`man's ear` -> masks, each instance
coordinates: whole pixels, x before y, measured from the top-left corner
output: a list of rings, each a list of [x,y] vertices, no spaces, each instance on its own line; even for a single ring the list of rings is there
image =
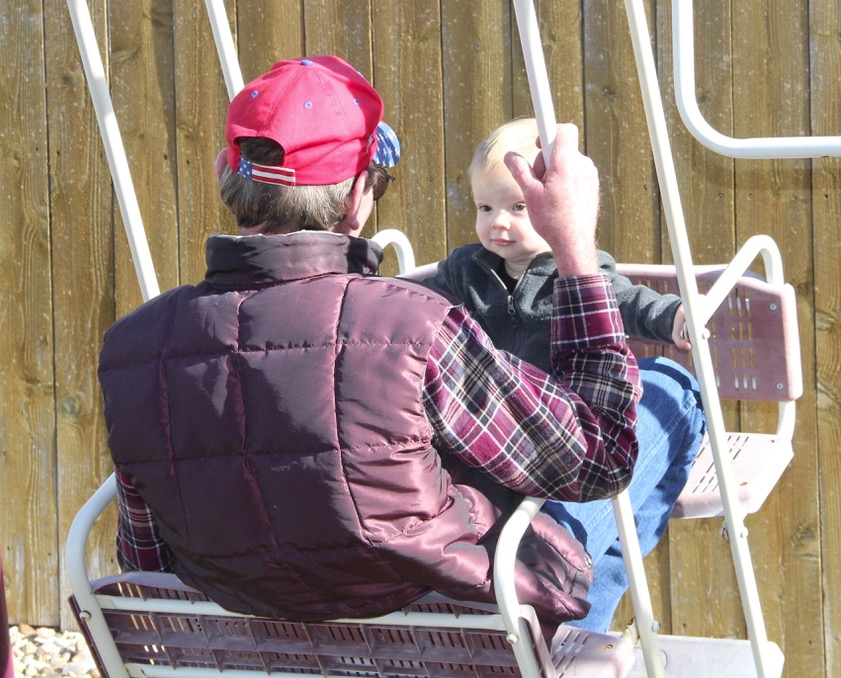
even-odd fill
[[[356,236],[360,233],[371,213],[372,206],[366,198],[366,184],[368,176],[368,171],[364,169],[355,179],[350,193],[345,201],[344,210],[345,216],[333,230],[339,233]]]
[[[222,174],[227,163],[227,148],[223,148],[219,153],[216,158],[215,163],[215,169],[217,177],[217,180],[221,180]]]

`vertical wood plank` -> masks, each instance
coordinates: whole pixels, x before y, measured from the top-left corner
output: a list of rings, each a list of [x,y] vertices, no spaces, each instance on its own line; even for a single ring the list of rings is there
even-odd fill
[[[317,0],[304,0],[304,16],[305,50],[307,55],[334,55],[342,58],[366,75],[369,80],[373,80],[371,35],[372,19],[372,6],[370,0],[348,0],[344,2],[325,2]]]
[[[274,0],[270,2],[254,2],[250,0],[240,0],[236,6],[237,23],[236,40],[243,79],[245,84],[268,70],[275,61],[304,55],[304,30],[302,0]]]
[[[52,206],[51,220],[54,284],[56,399],[56,431],[58,472],[51,490],[57,494],[61,557],[68,528],[78,508],[111,471],[100,420],[100,397],[96,375],[96,364],[102,333],[114,319],[114,205],[109,172],[100,135],[66,6],[49,6],[45,18],[47,41],[47,90],[62,93],[49,99]],[[94,571],[112,571],[116,565],[113,552],[113,529],[102,528],[93,536],[90,563]],[[107,46],[104,42],[106,3],[92,3],[91,11],[107,73],[109,60]],[[62,595],[68,590],[62,580],[58,613],[64,625],[70,618]]]
[[[172,2],[174,23],[175,65],[175,102],[179,240],[173,244],[179,250],[179,279],[181,283],[195,283],[203,279],[205,271],[204,242],[212,233],[236,233],[232,217],[219,198],[218,183],[214,170],[216,154],[225,146],[224,125],[229,101],[204,3],[190,3]]]
[[[656,23],[659,84],[662,92],[674,159],[693,262],[697,264],[718,264],[728,262],[735,252],[735,169],[733,160],[705,148],[689,132],[682,121],[675,102],[671,15],[671,2],[662,0],[658,3]],[[696,5],[694,19],[696,99],[704,117],[714,128],[731,136],[733,125],[732,90],[732,37],[730,21],[731,0],[716,0]],[[664,261],[673,262],[671,248],[664,223]]]
[[[493,129],[513,117],[511,59],[512,46],[511,29],[514,14],[510,4],[488,0],[466,3],[455,0],[442,0],[442,58],[444,97],[443,102],[445,119],[444,140],[446,171],[446,209],[448,230],[446,243],[439,243],[438,258],[458,247],[477,240],[475,229],[475,211],[467,172],[475,147]]]
[[[600,247],[610,252],[620,261],[658,261],[661,257],[661,236],[659,222],[659,195],[624,7],[621,3],[588,0],[584,5],[584,67],[588,84],[585,93],[586,150],[599,169],[602,194],[602,210],[598,235]],[[649,11],[649,26],[653,25],[651,17],[654,12]]]
[[[835,675],[841,662],[841,575],[836,563],[841,551],[841,528],[837,519],[841,512],[841,489],[837,480],[841,475],[841,463],[837,452],[841,444],[841,361],[841,277],[838,272],[841,261],[841,159],[815,159],[812,168],[812,213],[814,236],[812,253],[814,258],[815,346],[817,433],[815,444],[819,472],[820,552],[818,563],[821,569],[823,598],[822,620],[815,609],[808,649],[816,658],[809,664],[816,666],[824,650],[825,676]],[[837,105],[841,94],[841,52],[837,38],[841,33],[841,12],[835,3],[812,3],[810,21],[811,71],[811,128],[814,135],[841,135],[841,108]],[[804,369],[808,371],[812,364],[804,362]],[[822,643],[819,635],[822,621]],[[786,607],[785,616],[792,614]]]
[[[404,232],[413,244],[416,261],[422,263],[438,260],[446,254],[443,246],[446,229],[445,196],[445,103],[442,97],[441,14],[437,0],[421,0],[411,3],[372,4],[373,53],[373,82],[385,101],[385,121],[395,129],[401,144],[401,160],[391,173],[396,176],[395,184],[382,199],[377,209],[377,230],[396,228]],[[387,259],[384,273],[395,272],[394,264]]]
[[[0,279],[7,298],[0,319],[0,386],[3,396],[0,400],[0,536],[10,622],[25,621],[27,613],[55,624],[58,620],[58,589],[56,575],[59,563],[59,531],[54,483],[57,470],[54,432],[53,291],[49,212],[49,146],[45,89],[45,41],[40,2],[20,0],[0,6],[1,25],[14,27],[0,32],[0,47],[4,56],[0,65],[0,92],[5,105],[0,108],[0,191],[4,225],[0,233]]]
[[[755,561],[769,637],[779,641],[787,658],[787,675],[818,675],[824,668],[809,649],[822,636],[820,611],[823,597],[820,586],[818,505],[814,369],[804,373],[805,394],[799,402],[794,460],[760,515],[751,520],[751,551]],[[763,6],[734,3],[734,132],[737,137],[810,134],[808,66],[809,62],[808,7],[800,2],[781,2],[772,14]],[[814,302],[811,278],[813,267],[810,247],[797,247],[794,243],[813,240],[810,162],[800,160],[777,160],[769,161],[737,161],[737,237],[741,242],[754,233],[768,233],[779,243],[792,243],[784,249],[786,277],[796,288],[803,365],[814,365]],[[766,412],[747,409],[742,416],[747,426],[764,426],[770,422]]]
[[[110,66],[114,109],[131,172],[132,179],[159,287],[164,291],[178,284],[177,236],[177,207],[178,201],[176,177],[174,56],[171,4],[170,0],[146,0],[138,3],[115,3],[109,6]],[[116,288],[119,292],[116,315],[121,316],[138,306],[143,301],[122,220],[118,208],[115,213]]]

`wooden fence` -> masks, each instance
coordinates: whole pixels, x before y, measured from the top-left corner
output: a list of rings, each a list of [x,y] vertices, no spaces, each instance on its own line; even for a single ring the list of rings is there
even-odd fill
[[[110,472],[95,370],[102,332],[141,300],[66,4],[51,0],[11,0],[1,5],[0,208],[0,276],[7,301],[0,312],[0,534],[11,622],[69,626],[63,563],[64,537],[79,506]],[[648,10],[695,263],[723,263],[753,233],[769,233],[781,246],[788,279],[797,291],[806,390],[799,407],[794,461],[762,511],[748,518],[750,541],[769,637],[784,648],[789,676],[841,675],[841,571],[832,560],[841,556],[841,459],[841,387],[838,376],[841,355],[841,165],[837,159],[736,161],[712,154],[691,138],[681,124],[671,96],[671,7],[665,0],[650,1]],[[507,0],[231,0],[227,6],[246,82],[280,58],[327,52],[343,56],[374,81],[404,148],[395,186],[377,209],[375,228],[400,227],[415,244],[419,263],[442,258],[451,248],[475,240],[466,168],[474,146],[494,125],[532,112],[513,12]],[[93,0],[91,6],[161,290],[203,277],[203,241],[212,232],[232,232],[231,220],[219,205],[212,165],[220,148],[227,97],[204,6],[199,0]],[[723,133],[737,137],[841,134],[841,6],[835,1],[707,0],[696,7],[697,94],[705,117]],[[600,169],[604,194],[600,244],[623,261],[667,262],[671,259],[624,8],[614,0],[540,0],[537,7],[557,116],[582,126],[582,143]],[[647,561],[655,605],[665,631],[680,634],[744,637],[743,621],[728,546],[720,536],[721,520],[672,522],[667,539]],[[112,518],[98,531],[92,561],[103,573],[114,569]],[[754,409],[726,412],[731,424],[741,418],[752,427],[769,423],[771,412]]]

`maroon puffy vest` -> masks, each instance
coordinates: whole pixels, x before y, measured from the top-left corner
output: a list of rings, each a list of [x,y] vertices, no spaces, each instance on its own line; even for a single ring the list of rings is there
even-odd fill
[[[372,267],[369,242],[321,233],[299,233],[292,236],[213,237],[208,244],[208,277],[202,285],[182,287],[160,296],[118,322],[107,332],[100,365],[110,446],[117,467],[129,474],[158,520],[161,536],[176,553],[176,573],[229,610],[306,620],[375,615],[392,611],[433,589],[459,599],[493,601],[490,577],[496,533],[520,497],[435,451],[421,391],[431,344],[452,302],[414,283],[360,275]],[[591,569],[581,546],[549,517],[540,514],[521,547],[518,586],[523,602],[532,603],[545,620],[558,621],[584,616]]]

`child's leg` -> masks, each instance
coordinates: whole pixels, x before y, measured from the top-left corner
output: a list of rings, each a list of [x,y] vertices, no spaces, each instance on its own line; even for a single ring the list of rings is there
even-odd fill
[[[629,490],[643,556],[654,548],[665,531],[673,505],[687,481],[689,470],[702,441],[705,425],[697,383],[691,375],[673,361],[660,358],[640,359],[643,394],[638,409],[637,432],[639,444],[639,455]],[[588,616],[575,624],[580,627],[602,632],[607,630],[615,610],[628,583],[619,545],[618,533],[610,499],[584,503],[546,502],[543,509],[571,531],[584,545],[594,562],[594,581],[588,595],[592,608]]]

